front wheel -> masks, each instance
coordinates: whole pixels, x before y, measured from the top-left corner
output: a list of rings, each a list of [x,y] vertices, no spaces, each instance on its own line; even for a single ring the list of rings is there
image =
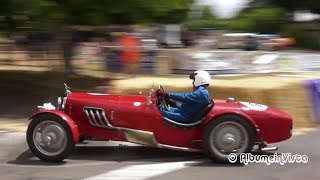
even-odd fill
[[[254,144],[255,136],[255,132],[251,124],[241,117],[234,115],[224,115],[214,120],[206,127],[203,135],[204,149],[208,156],[217,162],[226,163],[230,162],[228,158],[230,153],[234,153],[238,157],[242,153],[250,152]]]
[[[33,154],[42,160],[46,161],[57,162],[63,161],[70,153],[74,147],[74,143],[72,139],[72,134],[68,125],[63,119],[54,115],[49,114],[45,115],[41,115],[32,120],[29,125],[27,131],[27,142],[29,147]]]

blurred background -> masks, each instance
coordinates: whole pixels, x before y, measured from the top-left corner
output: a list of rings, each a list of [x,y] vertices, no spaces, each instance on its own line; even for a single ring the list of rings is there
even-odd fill
[[[0,118],[8,118],[27,117],[35,110],[35,106],[45,101],[55,101],[66,81],[74,90],[110,93],[125,93],[134,94],[141,89],[149,89],[152,83],[145,80],[162,81],[156,78],[164,78],[163,85],[168,85],[168,90],[185,91],[185,87],[179,89],[180,83],[169,83],[178,81],[194,70],[207,70],[213,75],[215,83],[210,87],[212,98],[220,98],[234,97],[240,100],[262,103],[279,108],[291,114],[299,127],[309,127],[320,121],[320,94],[318,90],[320,69],[320,1],[316,0],[183,0],[123,0],[119,1],[105,0],[8,0],[0,2],[0,89],[1,98]]]

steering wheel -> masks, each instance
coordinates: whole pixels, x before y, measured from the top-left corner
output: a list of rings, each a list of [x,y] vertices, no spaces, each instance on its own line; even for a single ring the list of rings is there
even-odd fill
[[[167,112],[168,111],[170,110],[170,108],[169,99],[164,96],[158,95],[157,99],[158,103],[162,104],[165,108]],[[159,86],[158,91],[160,91],[165,92],[164,88],[160,85]]]

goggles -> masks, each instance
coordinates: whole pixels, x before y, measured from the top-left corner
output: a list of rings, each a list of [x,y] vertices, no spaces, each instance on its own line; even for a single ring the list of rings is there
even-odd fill
[[[189,75],[189,77],[190,79],[195,80],[195,76],[199,73],[193,73]]]

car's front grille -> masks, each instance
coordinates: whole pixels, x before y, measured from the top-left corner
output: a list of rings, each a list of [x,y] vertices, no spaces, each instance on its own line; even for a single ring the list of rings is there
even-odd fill
[[[84,111],[88,119],[90,124],[97,127],[108,128],[112,127],[109,122],[107,118],[104,110],[100,108],[86,107],[84,107]]]

